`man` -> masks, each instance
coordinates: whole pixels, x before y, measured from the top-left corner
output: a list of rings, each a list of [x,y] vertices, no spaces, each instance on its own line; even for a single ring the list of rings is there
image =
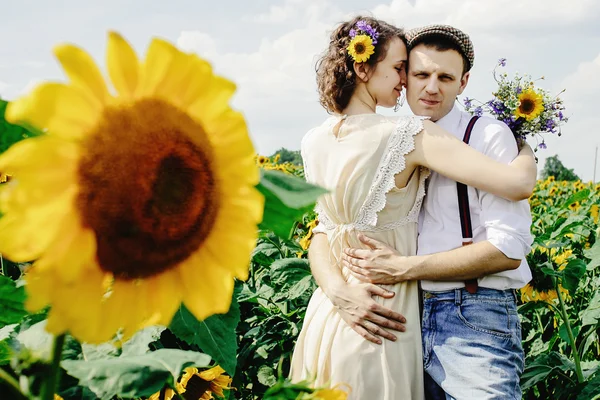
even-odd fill
[[[428,398],[467,399],[521,399],[519,378],[523,369],[524,357],[514,289],[522,288],[532,277],[525,259],[532,241],[530,233],[531,218],[527,201],[511,202],[472,188],[467,190],[472,232],[469,237],[463,238],[456,183],[434,172],[429,179],[428,192],[421,210],[417,256],[404,257],[384,244],[364,236],[360,239],[371,249],[346,249],[343,263],[365,283],[328,285],[331,269],[327,237],[317,229],[309,253],[313,275],[322,289],[339,311],[343,319],[358,333],[368,340],[381,344],[380,337],[395,341],[395,335],[383,328],[402,331],[404,323],[412,323],[399,314],[376,303],[371,296],[392,297],[394,294],[376,285],[420,279],[423,291],[423,312],[422,327],[424,363]],[[415,115],[427,116],[462,140],[471,117],[454,106],[455,99],[466,89],[474,59],[473,45],[467,35],[452,26],[434,25],[409,32],[409,62],[407,78],[407,101]],[[509,163],[519,152],[509,127],[494,119],[482,117],[474,124],[470,141],[472,147],[501,162]],[[462,246],[472,239],[471,246]]]

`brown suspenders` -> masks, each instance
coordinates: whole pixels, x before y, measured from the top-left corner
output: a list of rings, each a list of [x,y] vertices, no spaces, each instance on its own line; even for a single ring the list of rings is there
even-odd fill
[[[463,240],[462,245],[465,246],[473,243],[473,236],[469,203],[467,186],[461,183],[457,182],[458,201],[462,234]],[[473,116],[467,126],[463,139],[464,143],[469,144],[472,131],[475,124],[479,117],[477,116]],[[477,279],[470,279],[465,281],[465,287],[468,292],[472,294],[476,293],[478,286]]]

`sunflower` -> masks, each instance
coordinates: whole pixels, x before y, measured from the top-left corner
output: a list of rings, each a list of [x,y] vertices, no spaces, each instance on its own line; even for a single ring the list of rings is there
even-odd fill
[[[229,310],[235,278],[247,279],[250,255],[257,238],[257,225],[262,218],[264,199],[255,188],[260,175],[254,160],[255,153],[243,116],[227,105],[236,85],[213,74],[209,63],[193,54],[182,53],[166,41],[154,38],[142,63],[131,47],[118,33],[109,33],[107,49],[108,72],[117,94],[111,93],[94,61],[86,52],[72,45],[59,45],[54,51],[70,80],[68,84],[46,83],[39,86],[29,95],[8,104],[6,119],[14,124],[30,124],[48,134],[17,143],[0,157],[0,169],[16,178],[1,188],[0,251],[14,261],[37,260],[26,275],[29,311],[35,312],[50,304],[47,330],[56,334],[68,331],[80,341],[95,343],[107,341],[122,327],[125,338],[150,324],[168,325],[182,301],[199,320]]]
[[[367,61],[374,52],[374,46],[371,37],[365,34],[361,34],[354,37],[348,46],[347,50],[349,55],[353,58],[355,62],[360,63]]]
[[[270,160],[268,157],[259,155],[256,158],[256,163],[261,166],[270,162]]]
[[[522,117],[528,121],[532,120],[538,116],[544,109],[542,96],[537,93],[532,89],[529,89],[524,91],[520,94],[518,99],[520,103],[518,107],[515,111],[515,115],[517,118]]]
[[[226,372],[219,365],[212,368],[201,372],[200,372],[195,368],[188,368],[180,383],[188,394],[188,398],[203,400],[213,399],[215,394],[219,397],[224,397],[224,390],[229,390],[231,387],[232,378],[224,374]]]

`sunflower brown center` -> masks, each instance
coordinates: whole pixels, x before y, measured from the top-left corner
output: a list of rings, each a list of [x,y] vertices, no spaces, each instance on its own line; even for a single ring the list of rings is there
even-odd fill
[[[107,108],[96,128],[82,143],[83,152],[78,171],[80,188],[77,205],[82,215],[84,225],[94,230],[97,238],[97,258],[101,268],[121,279],[133,279],[151,276],[173,267],[184,260],[200,246],[213,226],[218,210],[218,193],[213,168],[211,147],[203,128],[182,111],[161,100],[145,98],[128,107]]]
[[[186,390],[183,394],[183,397],[187,400],[196,400],[201,398],[205,393],[211,389],[211,382],[205,380],[201,378],[197,375],[193,375],[189,380],[186,386]]]
[[[519,109],[520,107],[521,112],[525,114],[529,114],[532,113],[535,107],[535,105],[533,101],[529,99],[524,99],[521,103]]]
[[[361,54],[365,52],[366,48],[365,48],[364,44],[360,43],[357,43],[355,46],[355,51],[357,54]]]

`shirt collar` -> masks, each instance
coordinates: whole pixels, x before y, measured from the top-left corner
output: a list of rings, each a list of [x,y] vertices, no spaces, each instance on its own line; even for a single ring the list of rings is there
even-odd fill
[[[436,122],[438,126],[452,133],[456,132],[458,130],[462,117],[462,113],[455,104],[450,112]]]

